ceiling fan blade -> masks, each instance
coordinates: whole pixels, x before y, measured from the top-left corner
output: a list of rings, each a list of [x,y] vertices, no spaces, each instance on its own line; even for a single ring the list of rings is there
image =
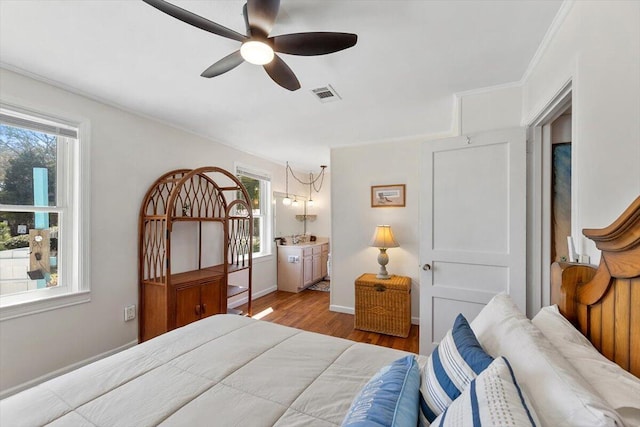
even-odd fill
[[[235,31],[188,11],[163,0],[143,0],[144,2],[157,9],[173,17],[193,26],[220,36],[235,40],[242,42],[246,40],[247,37]]]
[[[245,26],[247,37],[251,37],[251,29],[248,18],[247,5],[247,3],[245,3],[243,7],[243,16],[244,18]]]
[[[277,36],[270,38],[273,42],[273,49],[278,52],[288,54],[308,56],[322,55],[332,53],[349,48],[355,45],[358,39],[357,34],[332,32],[308,32],[304,33],[296,33]]]
[[[295,91],[301,87],[300,83],[293,72],[279,56],[275,55],[273,60],[269,63],[263,66],[270,77],[279,85],[291,91]]]
[[[280,0],[247,0],[248,13],[247,15],[253,36],[260,34],[266,38],[270,32],[274,24],[279,10]]]
[[[239,50],[238,50],[220,60],[213,64],[204,71],[201,75],[203,77],[209,78],[217,76],[227,72],[231,70],[241,64],[244,60],[241,55]]]

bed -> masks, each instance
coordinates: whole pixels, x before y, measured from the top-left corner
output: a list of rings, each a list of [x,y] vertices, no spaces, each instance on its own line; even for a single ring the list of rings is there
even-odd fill
[[[431,356],[413,355],[405,352],[312,333],[236,315],[217,315],[187,325],[0,401],[0,425],[5,426],[238,426],[283,426],[474,425],[475,419],[486,425],[597,426],[640,425],[640,277],[640,196],[609,228],[585,231],[603,253],[599,269],[577,265],[562,266],[552,294],[556,305],[545,308],[531,321],[520,312],[506,294],[497,295],[471,323],[461,316]],[[457,390],[452,398],[438,398],[445,388],[440,378],[444,373]],[[470,370],[459,378],[451,375],[447,363]]]

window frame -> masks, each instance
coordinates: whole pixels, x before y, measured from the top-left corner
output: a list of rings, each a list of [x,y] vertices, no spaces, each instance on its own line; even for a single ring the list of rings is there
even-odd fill
[[[43,129],[47,125],[76,131],[76,138],[58,133],[56,183],[56,206],[37,207],[30,205],[0,205],[0,210],[18,212],[46,212],[58,214],[59,233],[58,262],[59,276],[63,282],[54,287],[0,296],[0,321],[88,302],[91,300],[90,279],[90,244],[90,197],[89,145],[90,125],[86,120],[74,121],[10,104],[0,101],[0,113],[27,120],[36,125],[42,125],[39,131],[50,133]],[[5,125],[18,127],[9,122]]]
[[[272,255],[271,237],[272,233],[272,213],[271,202],[272,198],[271,189],[271,175],[265,171],[245,164],[237,163],[234,166],[234,174],[237,178],[241,175],[253,179],[257,179],[260,183],[260,201],[262,214],[253,216],[254,222],[257,218],[260,223],[260,252],[252,252],[253,259],[270,256]]]

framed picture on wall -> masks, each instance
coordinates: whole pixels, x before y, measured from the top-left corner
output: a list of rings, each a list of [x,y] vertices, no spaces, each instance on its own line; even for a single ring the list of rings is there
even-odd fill
[[[387,185],[371,186],[371,207],[405,207],[405,184],[396,184],[394,185]]]

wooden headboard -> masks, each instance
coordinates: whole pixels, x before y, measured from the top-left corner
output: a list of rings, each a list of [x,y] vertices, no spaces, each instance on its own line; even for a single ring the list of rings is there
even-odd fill
[[[640,195],[612,225],[602,229],[584,229],[583,234],[596,243],[597,248],[602,251],[600,266],[596,269],[588,265],[555,263],[552,267],[552,287],[551,292],[552,304],[557,304],[562,314],[576,325],[602,354],[636,376],[640,377]]]

